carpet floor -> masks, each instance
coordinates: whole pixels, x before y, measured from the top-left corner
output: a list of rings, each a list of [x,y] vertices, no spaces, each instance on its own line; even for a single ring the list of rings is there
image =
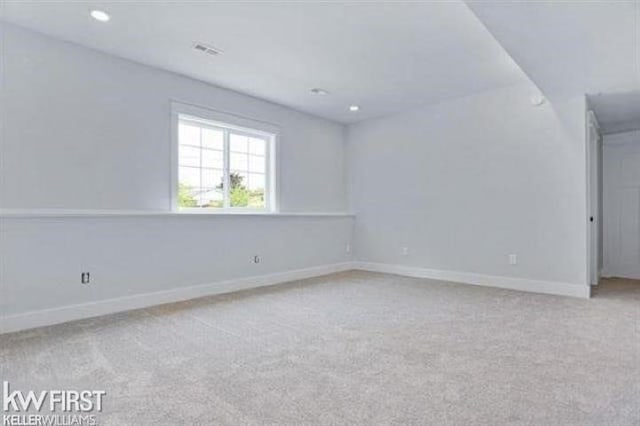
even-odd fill
[[[0,375],[19,390],[70,389],[106,390],[103,410],[95,415],[99,425],[266,424],[597,425],[640,425],[640,283],[627,280],[604,280],[590,300],[536,294],[363,272],[347,272],[271,287],[206,298],[0,336]]]

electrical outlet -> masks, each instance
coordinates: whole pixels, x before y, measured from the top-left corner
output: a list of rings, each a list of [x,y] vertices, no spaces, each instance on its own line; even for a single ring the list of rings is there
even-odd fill
[[[402,248],[402,255],[405,256],[409,255],[409,248],[405,246],[403,247]]]
[[[345,249],[346,253],[346,254],[350,254],[351,252],[351,244],[347,244]]]
[[[252,262],[255,264],[259,264],[261,261],[261,259],[259,255],[254,255]]]
[[[510,254],[508,257],[509,264],[512,265],[516,265],[517,263],[517,255],[515,254]]]
[[[81,275],[81,284],[89,284],[90,282],[90,273],[88,272],[82,272]]]

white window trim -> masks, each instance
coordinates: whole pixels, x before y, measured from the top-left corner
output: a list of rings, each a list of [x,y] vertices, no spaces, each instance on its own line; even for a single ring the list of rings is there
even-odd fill
[[[178,213],[201,213],[217,214],[277,213],[279,204],[277,185],[279,174],[277,164],[280,130],[278,126],[268,123],[228,113],[216,111],[208,108],[175,101],[171,101],[171,152],[170,211]],[[268,137],[268,144],[266,152],[267,169],[265,175],[266,189],[265,208],[230,207],[214,208],[180,208],[178,203],[179,159],[179,144],[178,127],[180,116],[185,116],[194,121],[201,121],[204,125],[209,124],[253,136]],[[229,162],[228,138],[225,138],[224,163],[225,169]],[[228,182],[225,187],[229,187]]]

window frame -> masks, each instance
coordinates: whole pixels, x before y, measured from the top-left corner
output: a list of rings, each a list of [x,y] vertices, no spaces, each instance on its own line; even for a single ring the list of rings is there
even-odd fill
[[[203,107],[173,101],[171,105],[171,168],[170,211],[180,213],[219,214],[268,213],[276,213],[278,205],[277,179],[278,175],[277,162],[277,150],[280,131],[278,127],[272,124],[224,112],[220,112]],[[223,174],[225,193],[224,199],[225,207],[179,207],[178,202],[179,174],[179,146],[179,123],[181,119],[193,122],[201,126],[224,132],[223,141]],[[266,140],[265,155],[265,207],[261,208],[249,207],[232,207],[227,205],[228,200],[230,165],[230,132],[250,137],[258,137]]]

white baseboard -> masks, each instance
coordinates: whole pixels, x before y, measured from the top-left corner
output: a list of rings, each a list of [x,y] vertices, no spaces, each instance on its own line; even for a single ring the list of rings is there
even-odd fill
[[[49,309],[34,311],[13,315],[0,317],[0,334],[12,332],[61,323],[163,304],[187,300],[207,296],[266,286],[324,275],[353,269],[351,262],[339,263],[258,276],[228,280],[219,282],[171,289],[157,292],[135,295]]]
[[[474,285],[502,288],[521,291],[585,298],[590,298],[590,286],[559,282],[554,282],[507,277],[485,275],[473,273],[438,270],[409,266],[368,262],[353,262],[354,269],[400,275],[419,278],[434,279]]]
[[[484,275],[464,272],[446,271],[399,265],[356,261],[339,263],[258,276],[248,277],[136,295],[36,311],[0,317],[0,334],[18,331],[137,309],[168,303],[177,302],[207,296],[266,286],[324,275],[353,269],[422,278],[434,279],[474,285],[503,288],[522,291],[586,298],[590,297],[590,287],[576,284]]]

